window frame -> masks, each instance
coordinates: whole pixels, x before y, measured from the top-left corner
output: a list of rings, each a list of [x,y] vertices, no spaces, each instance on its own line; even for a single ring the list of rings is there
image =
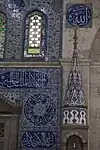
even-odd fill
[[[24,22],[23,38],[23,49],[22,60],[25,61],[45,61],[45,56],[47,49],[47,32],[48,22],[47,17],[43,12],[36,9],[34,10],[29,12],[25,15]],[[40,46],[40,51],[42,51],[38,54],[41,54],[41,52],[44,52],[44,56],[40,57],[42,56],[38,56],[32,57],[34,56],[30,57],[25,57],[24,54],[25,48],[25,44],[26,40],[25,42],[26,34],[25,35],[26,30],[26,21],[29,16],[33,17],[31,16],[36,13],[40,15],[38,16],[42,16],[40,17],[44,19],[42,20],[43,22],[43,26],[45,27],[41,27],[44,29],[44,36],[42,40],[43,43],[44,41],[44,46],[41,48]],[[29,38],[29,35],[26,37]],[[27,41],[28,43],[28,38]]]
[[[3,56],[4,57],[0,58],[0,61],[4,60],[5,58],[6,45],[7,37],[7,25],[8,27],[7,20],[7,15],[2,11],[0,11],[0,13],[4,15],[5,17],[5,33],[4,46]]]

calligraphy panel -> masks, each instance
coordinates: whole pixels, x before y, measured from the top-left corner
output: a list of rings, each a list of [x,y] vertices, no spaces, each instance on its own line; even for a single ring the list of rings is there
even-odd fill
[[[27,89],[33,88],[36,89],[41,88],[45,88],[49,87],[53,85],[54,86],[55,84],[56,88],[57,88],[57,87],[56,83],[58,79],[56,77],[59,73],[59,69],[49,68],[50,69],[46,68],[36,68],[38,69],[32,68],[20,68],[22,69],[14,68],[2,68],[4,69],[0,69],[0,86],[2,90],[2,88],[9,89],[20,89],[18,88],[24,89],[22,88]]]
[[[22,112],[20,120],[20,125],[19,146],[21,150],[27,149],[38,150],[51,150],[60,149],[60,120],[61,94],[61,69],[60,67],[56,68],[38,68],[38,71],[42,70],[42,71],[46,72],[48,77],[48,81],[47,86],[39,88],[32,88],[23,90],[23,93],[21,98],[23,101],[22,100],[23,109],[22,107]]]
[[[42,89],[38,91],[39,90],[32,90],[33,94],[32,94],[30,90],[30,92],[26,92],[26,97],[21,98],[24,99],[23,104],[22,116],[21,120],[22,122],[21,124],[22,128],[28,128],[32,130],[34,126],[34,129],[37,129],[38,127],[38,130],[43,127],[43,131],[44,129],[45,131],[49,129],[50,130],[56,131],[56,128],[59,127],[60,120],[60,110],[59,112],[60,106],[60,98],[59,100],[60,95],[58,92],[58,94],[56,93],[57,91],[60,92],[60,86],[56,91],[55,88],[51,89],[52,88],[46,89]]]
[[[33,148],[42,147],[47,148],[52,147],[55,143],[55,132],[44,132],[40,131],[42,132],[25,132],[22,137],[23,145],[26,147],[31,148],[29,147]]]
[[[8,88],[35,88],[42,87],[46,85],[47,85],[48,81],[48,79],[47,74],[42,72],[43,71],[19,71],[15,70],[17,71],[10,71],[0,72],[0,86]]]
[[[44,125],[51,121],[54,117],[56,113],[56,106],[52,98],[51,99],[48,95],[44,94],[35,94],[29,98],[26,102],[24,106],[24,113],[27,120],[32,123],[36,126],[39,126]]]
[[[57,133],[60,131],[24,131],[26,132],[22,132],[22,134],[21,138],[22,142],[20,146],[21,150],[24,150],[26,147],[26,149],[39,150],[53,150],[57,149],[55,150],[60,150],[60,144],[58,144],[60,138],[60,134]]]
[[[91,28],[92,26],[92,4],[68,4],[67,7],[66,22],[67,27],[70,27],[68,28],[72,27],[87,28]]]
[[[22,68],[0,68],[0,93],[6,100],[6,102],[12,104],[17,105],[17,104],[22,106],[22,110],[20,118],[19,135],[18,140],[19,138],[19,145],[18,150],[32,149],[33,150],[51,150],[60,149],[60,122],[61,92],[61,68],[60,66],[52,67]]]

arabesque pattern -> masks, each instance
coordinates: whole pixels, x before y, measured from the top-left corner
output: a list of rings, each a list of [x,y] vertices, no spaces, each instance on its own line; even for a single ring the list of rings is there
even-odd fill
[[[46,16],[47,20],[46,21],[46,32],[45,30],[46,35],[45,40],[46,38],[46,48],[44,44],[44,51],[42,54],[42,50],[39,57],[41,58],[41,56],[45,58],[42,61],[58,61],[61,56],[61,44],[62,26],[63,4],[62,0],[55,0],[55,2],[50,0],[42,0],[44,1],[38,0],[23,0],[19,1],[13,0],[3,0],[3,4],[1,1],[0,9],[2,12],[6,14],[7,20],[7,34],[6,32],[7,41],[5,47],[6,48],[4,56],[6,60],[18,60],[22,61],[24,59],[24,55],[26,56],[26,53],[24,54],[24,40],[22,40],[24,36],[25,22],[27,14],[28,14],[35,11],[35,10],[42,13]],[[35,59],[26,58],[25,61],[27,61],[27,59],[31,59],[29,60],[32,61]],[[57,7],[54,6],[58,5],[57,6]]]
[[[22,108],[22,112],[20,116],[20,120],[19,135],[18,140],[19,138],[18,150],[24,150],[30,148],[30,149],[41,150],[39,149],[46,150],[55,149],[60,149],[60,111],[61,89],[61,68],[59,67],[46,67],[42,68],[37,67],[39,68],[0,68],[0,94],[2,95],[1,99],[14,106],[14,107],[18,107],[21,106]],[[32,86],[29,85],[31,84]],[[9,86],[6,85],[11,85]]]

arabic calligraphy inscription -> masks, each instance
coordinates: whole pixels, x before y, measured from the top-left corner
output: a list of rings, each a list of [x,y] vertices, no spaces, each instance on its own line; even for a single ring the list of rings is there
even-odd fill
[[[22,137],[23,144],[24,146],[29,148],[32,147],[36,148],[37,147],[43,147],[48,148],[54,145],[55,143],[55,135],[51,132],[40,132],[42,131],[34,132],[30,132],[28,131],[24,133]]]
[[[37,88],[41,87],[46,86],[48,82],[48,78],[46,73],[37,71],[9,71],[5,72],[0,72],[0,86],[2,86],[8,88]]]
[[[26,102],[24,108],[24,112],[26,119],[30,122],[34,124],[34,126],[42,126],[48,124],[54,117],[56,113],[56,106],[54,102],[48,95],[44,94],[34,94],[34,96],[31,96]]]
[[[67,7],[67,13],[66,17],[67,21],[67,27],[72,27],[76,26],[82,28],[92,27],[92,5],[90,4],[78,4],[70,5],[70,3]]]

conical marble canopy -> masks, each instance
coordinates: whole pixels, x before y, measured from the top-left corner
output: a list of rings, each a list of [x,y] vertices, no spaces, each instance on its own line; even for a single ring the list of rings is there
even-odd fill
[[[82,81],[82,77],[79,67],[79,62],[77,48],[77,31],[75,28],[74,43],[74,47],[72,59],[72,63],[71,70],[68,77],[68,81],[66,89],[64,101],[63,114],[63,124],[67,124],[76,125],[74,124],[81,125],[85,125],[87,124],[86,113],[87,115],[86,106],[84,95],[84,93]]]
[[[87,123],[87,117],[86,117],[87,115],[85,99],[83,86],[82,81],[82,77],[79,67],[79,62],[77,48],[77,29],[75,29],[75,34],[73,38],[74,38],[74,47],[72,59],[72,63],[71,70],[68,77],[68,81],[66,89],[64,101],[63,114],[63,124],[80,125],[86,125]]]
[[[85,106],[84,89],[83,91],[82,77],[79,67],[79,62],[77,48],[77,29],[75,29],[75,34],[73,38],[74,40],[74,47],[72,59],[72,63],[71,70],[68,77],[68,83],[66,89],[65,97],[64,100],[64,104],[67,106]]]

